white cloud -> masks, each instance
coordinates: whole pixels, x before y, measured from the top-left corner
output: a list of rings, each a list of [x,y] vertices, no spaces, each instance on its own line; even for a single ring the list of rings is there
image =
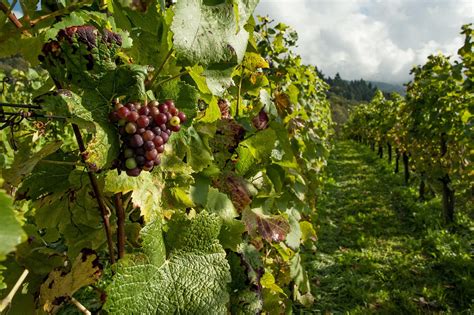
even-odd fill
[[[325,73],[332,76],[338,71],[343,78],[379,80],[390,82],[400,82],[409,80],[409,72],[412,66],[423,63],[429,54],[440,52],[454,56],[462,43],[462,39],[459,34],[461,25],[474,21],[474,2],[467,0],[349,0],[261,0],[256,13],[262,15],[268,15],[276,21],[288,24],[298,32],[299,40],[296,52],[302,55],[304,62],[317,65]]]

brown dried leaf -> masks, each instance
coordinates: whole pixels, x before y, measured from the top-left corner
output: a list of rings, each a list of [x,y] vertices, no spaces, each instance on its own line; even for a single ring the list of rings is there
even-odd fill
[[[260,210],[256,209],[248,209],[243,212],[243,220],[246,226],[247,230],[251,236],[255,236],[257,233],[268,242],[279,242],[284,241],[286,237],[290,230],[290,225],[286,218],[280,215],[267,215],[263,214]]]

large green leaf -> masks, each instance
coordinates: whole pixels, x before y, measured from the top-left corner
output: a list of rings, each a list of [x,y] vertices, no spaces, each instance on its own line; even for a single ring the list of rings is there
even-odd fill
[[[15,217],[14,211],[12,205],[12,201],[11,197],[6,194],[4,190],[0,190],[0,222],[2,222],[2,227],[0,230],[0,260],[4,260],[8,253],[15,250],[15,246],[21,243],[24,238],[24,233],[22,229],[20,224]]]
[[[272,129],[266,129],[256,133],[256,134],[241,142],[237,150],[239,157],[236,167],[239,174],[244,174],[250,170],[257,163],[266,163],[271,154],[276,142],[277,138],[276,132]]]
[[[24,240],[25,236],[24,232],[16,218],[12,206],[12,199],[2,190],[0,190],[0,223],[1,221],[3,226],[0,230],[0,261],[3,261],[6,257],[7,254],[15,250],[15,247],[19,244]],[[6,287],[5,283],[3,283],[2,270],[2,265],[0,265],[0,290]]]
[[[219,244],[217,239],[220,228],[220,220],[217,216],[202,212],[193,219],[186,218],[184,214],[177,213],[172,219],[164,242],[160,224],[156,222],[149,226],[143,234],[143,248],[144,254],[131,257],[129,261],[122,261],[110,286],[106,289],[108,296],[104,309],[113,314],[225,314],[229,297],[227,286],[231,279],[225,252]],[[164,250],[166,246],[166,258]]]
[[[23,178],[32,172],[32,171],[40,160],[58,150],[63,143],[60,141],[56,141],[47,144],[38,151],[34,153],[31,152],[25,148],[24,150],[20,151],[20,154],[16,155],[12,167],[3,171],[3,176],[7,181],[9,183],[14,186],[18,186]]]
[[[174,34],[174,41],[175,49],[180,56],[192,64],[199,63],[208,65],[213,64],[225,63],[231,65],[236,65],[242,61],[247,45],[249,34],[243,27],[252,13],[258,2],[257,0],[237,1],[239,14],[236,16],[234,9],[234,4],[225,1],[217,4],[201,0],[189,0],[187,1],[178,1],[175,7],[175,14],[171,28]]]
[[[123,172],[119,175],[116,170],[111,170],[106,173],[105,180],[105,185],[104,189],[106,193],[127,193],[132,191],[132,201],[135,206],[140,208],[142,214],[148,223],[161,214],[159,204],[159,200],[163,186],[163,184],[149,172],[144,172],[138,177],[130,177]]]
[[[110,122],[108,117],[111,107],[106,99],[96,91],[89,90],[81,97],[68,90],[58,90],[40,96],[37,100],[46,112],[50,112],[56,115],[67,117],[67,121],[77,124],[81,128],[86,146],[87,158],[87,162],[95,165],[99,169],[110,166],[111,162],[118,156],[119,144],[119,138],[117,128]]]

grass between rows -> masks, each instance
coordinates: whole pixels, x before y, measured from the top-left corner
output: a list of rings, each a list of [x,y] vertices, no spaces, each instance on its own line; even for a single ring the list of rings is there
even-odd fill
[[[389,165],[366,147],[355,142],[337,142],[328,163],[328,171],[330,178],[325,185],[320,199],[317,217],[318,227],[318,246],[316,254],[306,255],[307,266],[316,300],[311,313],[387,314],[474,313],[474,265],[472,257],[473,219],[467,212],[469,206],[465,203],[458,208],[456,232],[451,233],[442,227],[440,199],[436,197],[426,202],[418,202],[415,188],[403,187],[402,174],[393,174],[393,165]]]

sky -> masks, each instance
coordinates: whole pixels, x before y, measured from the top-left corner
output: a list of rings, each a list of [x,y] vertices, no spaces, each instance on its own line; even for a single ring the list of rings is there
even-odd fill
[[[463,38],[460,34],[462,24],[474,23],[474,0],[261,0],[256,10],[256,14],[269,16],[277,22],[282,22],[291,26],[298,32],[299,38],[295,52],[302,56],[304,63],[316,65],[324,74],[332,77],[339,72],[342,78],[351,80],[360,79],[397,83],[410,81],[410,69],[415,65],[424,63],[430,54],[442,53],[454,56],[463,43]]]

